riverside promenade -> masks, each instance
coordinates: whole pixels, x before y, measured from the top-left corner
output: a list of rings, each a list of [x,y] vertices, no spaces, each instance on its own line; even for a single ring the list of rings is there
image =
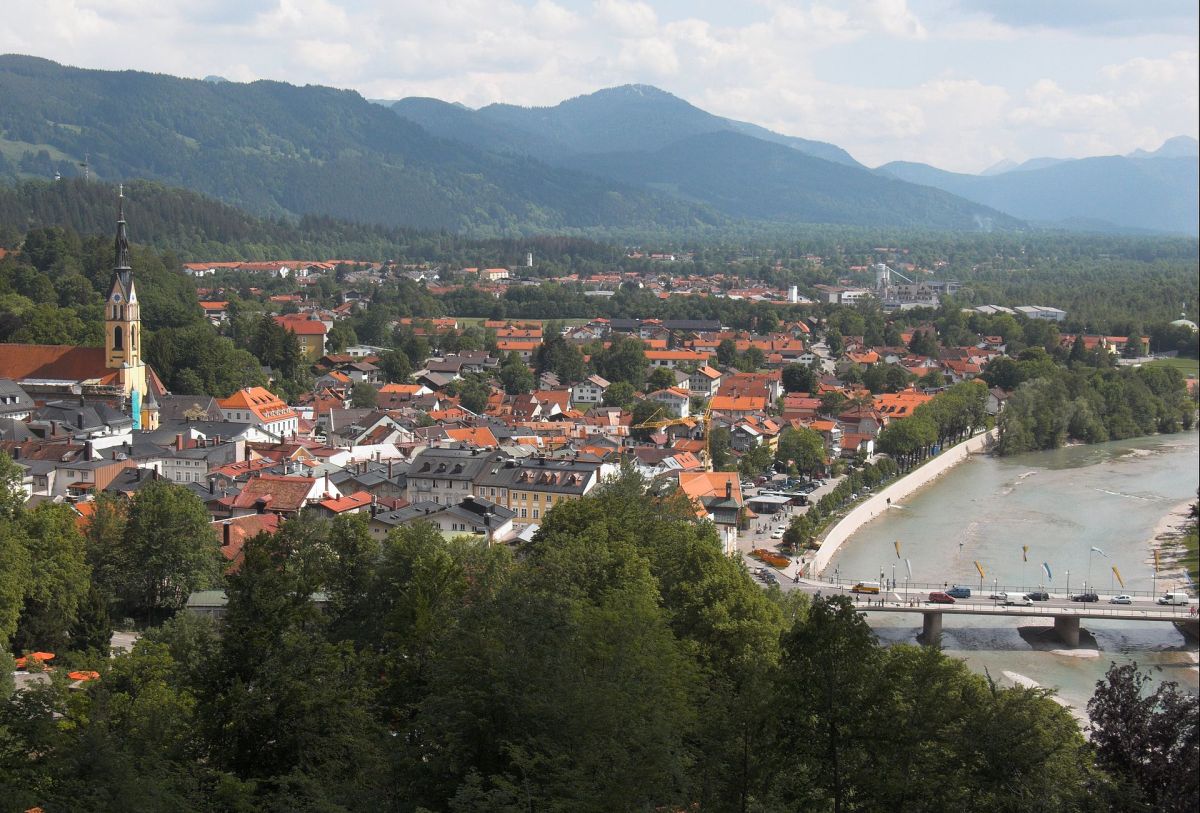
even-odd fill
[[[904,498],[936,479],[954,466],[964,461],[972,454],[985,451],[991,447],[997,437],[994,429],[976,435],[946,450],[857,505],[842,519],[826,531],[821,540],[820,546],[812,560],[810,572],[819,577],[842,544],[861,526],[888,510],[891,504],[897,504]]]

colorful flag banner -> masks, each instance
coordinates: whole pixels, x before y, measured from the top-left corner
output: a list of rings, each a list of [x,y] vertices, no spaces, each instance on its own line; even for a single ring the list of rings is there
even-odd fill
[[[1027,545],[1022,546],[1023,556],[1023,561],[1028,563],[1028,558],[1029,546]]]
[[[979,562],[975,560],[974,564],[980,576],[981,580],[985,578],[985,574],[984,570]]]
[[[1048,581],[1052,582],[1053,580],[1052,572],[1050,566],[1044,561],[1042,566],[1046,574]]]
[[[1159,549],[1155,548],[1153,551],[1154,563],[1154,571],[1157,572],[1160,568],[1159,553]]]
[[[1119,571],[1115,565],[1112,567],[1112,571],[1118,582],[1124,590],[1125,586],[1122,576]]]
[[[912,571],[911,562],[909,559],[905,559],[906,570],[909,579],[912,580]]]
[[[901,557],[901,544],[899,540],[894,542],[894,545],[897,557],[899,560]]]
[[[1091,546],[1091,551],[1107,558],[1108,558],[1106,553],[1097,547]]]

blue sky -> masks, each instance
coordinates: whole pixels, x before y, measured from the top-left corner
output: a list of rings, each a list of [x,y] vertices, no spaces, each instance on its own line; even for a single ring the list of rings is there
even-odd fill
[[[715,113],[761,124],[783,133],[835,142],[872,167],[890,160],[918,160],[956,171],[979,171],[1004,158],[1019,161],[1038,156],[1079,157],[1155,148],[1172,135],[1197,136],[1200,21],[1195,0],[765,0],[657,0],[160,0],[8,0],[6,20],[22,22],[0,30],[0,51],[34,54],[81,67],[148,70],[195,77],[218,74],[240,82],[261,78],[353,88],[371,99],[426,95],[477,106],[496,101],[544,105],[604,87],[633,82],[657,85]]]

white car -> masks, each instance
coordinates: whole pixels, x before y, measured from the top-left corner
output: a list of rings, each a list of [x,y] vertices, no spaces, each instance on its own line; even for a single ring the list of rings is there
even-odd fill
[[[771,534],[770,539],[783,539],[785,532],[785,528],[776,528]]]
[[[1128,595],[1123,594],[1121,595],[1113,596],[1109,601],[1110,604],[1132,605],[1133,601],[1132,597]]]

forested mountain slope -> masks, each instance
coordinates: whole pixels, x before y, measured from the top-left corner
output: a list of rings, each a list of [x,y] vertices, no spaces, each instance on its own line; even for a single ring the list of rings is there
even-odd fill
[[[564,230],[624,226],[682,228],[717,222],[706,210],[646,191],[623,187],[514,155],[500,155],[432,136],[420,127],[350,91],[275,82],[215,83],[128,71],[112,72],[75,69],[33,57],[1,56],[0,61],[0,175],[74,173],[86,157],[93,175],[111,180],[140,177],[161,180],[209,194],[255,213],[270,215],[323,214],[364,222],[472,231],[483,234],[533,230]]]

